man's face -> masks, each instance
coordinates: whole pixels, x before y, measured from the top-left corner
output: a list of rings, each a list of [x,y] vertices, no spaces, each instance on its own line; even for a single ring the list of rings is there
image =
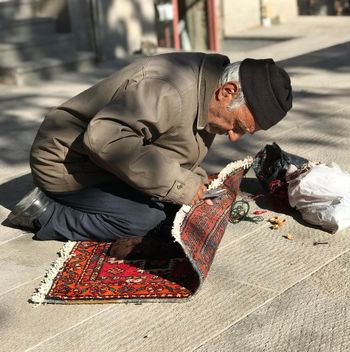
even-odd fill
[[[260,127],[256,122],[248,107],[244,104],[238,106],[229,111],[228,107],[229,103],[235,98],[235,94],[230,94],[230,85],[225,92],[221,89],[225,89],[225,84],[214,93],[214,94],[209,104],[208,119],[205,129],[207,132],[215,134],[227,134],[230,141],[234,142],[240,139],[244,134],[248,133],[252,134],[261,129]]]

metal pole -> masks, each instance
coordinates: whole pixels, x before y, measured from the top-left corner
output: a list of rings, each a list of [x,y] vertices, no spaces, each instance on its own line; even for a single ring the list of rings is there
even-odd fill
[[[176,0],[172,0],[173,10],[173,32],[174,44],[174,48],[178,50],[180,49],[180,43],[178,25],[179,18],[178,5],[178,1]]]
[[[207,0],[208,19],[209,43],[209,49],[215,51],[219,51],[219,44],[218,33],[217,22],[216,1],[214,0]]]

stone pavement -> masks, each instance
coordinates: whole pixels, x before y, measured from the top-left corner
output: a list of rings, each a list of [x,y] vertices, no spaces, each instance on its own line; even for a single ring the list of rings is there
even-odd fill
[[[35,308],[27,302],[46,270],[55,259],[62,243],[33,241],[31,234],[1,224],[0,232],[0,351],[102,351],[211,351],[237,352],[275,351],[350,351],[350,308],[349,304],[350,288],[348,281],[350,270],[350,230],[345,230],[333,235],[304,224],[296,212],[286,214],[277,212],[288,220],[281,231],[271,231],[267,222],[256,224],[245,222],[228,226],[208,277],[201,290],[190,302],[178,304],[50,305],[45,305]],[[268,39],[275,44],[237,52],[227,44],[226,51],[232,60],[248,57],[274,57],[290,72],[295,93],[294,108],[285,120],[268,131],[245,137],[233,146],[225,137],[218,137],[204,165],[209,172],[217,172],[229,162],[255,153],[266,144],[275,141],[285,150],[312,159],[326,162],[335,161],[345,170],[350,170],[350,124],[349,120],[350,106],[350,18],[321,18],[299,18],[295,22],[273,27],[257,29],[241,33],[240,37]],[[33,87],[0,87],[1,116],[0,123],[1,148],[0,163],[0,215],[3,222],[11,208],[31,186],[28,163],[28,152],[35,133],[46,111],[92,84],[109,73],[113,67],[105,66],[91,73],[63,75],[60,80]],[[253,174],[249,173],[242,185],[247,192],[260,192]],[[267,217],[276,213],[272,204],[261,204],[258,197],[253,207],[259,206],[269,210]],[[288,241],[282,236],[289,232],[294,234],[294,241]],[[328,241],[327,245],[313,246],[315,240]]]

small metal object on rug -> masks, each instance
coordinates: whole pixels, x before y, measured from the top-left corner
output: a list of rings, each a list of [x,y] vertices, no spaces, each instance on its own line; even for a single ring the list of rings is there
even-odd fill
[[[243,200],[239,200],[234,202],[233,202],[231,206],[231,210],[229,219],[231,223],[237,223],[244,220],[245,221],[250,221],[256,223],[263,221],[265,219],[261,216],[254,216],[252,217],[248,216],[249,211],[250,207],[248,202]]]
[[[204,192],[204,196],[203,199],[207,199],[220,197],[227,193],[227,190],[225,189],[212,189]]]

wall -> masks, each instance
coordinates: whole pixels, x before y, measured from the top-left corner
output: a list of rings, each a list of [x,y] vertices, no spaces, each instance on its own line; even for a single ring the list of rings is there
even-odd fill
[[[265,7],[265,13],[272,19],[263,23],[279,24],[278,23],[287,22],[294,18],[298,15],[297,0],[221,0],[221,33],[223,37],[228,37],[233,36],[244,30],[262,25],[262,8]]]
[[[68,0],[68,5],[71,31],[74,35],[75,43],[77,49],[83,51],[95,51],[95,41],[94,37],[92,12],[91,4],[86,0]]]
[[[240,31],[246,29],[255,27],[260,26],[260,0],[221,0],[221,12],[222,20],[221,18],[222,35],[225,37],[229,37],[236,34]]]
[[[56,19],[56,29],[60,32],[68,32],[71,30],[69,16],[68,8],[68,4],[67,0],[54,0],[56,1],[48,0],[32,0],[33,4],[37,7],[36,15],[41,16],[45,16],[52,17]]]
[[[142,41],[149,40],[156,44],[157,40],[155,30],[155,12],[153,0],[109,0],[101,1],[95,0],[95,6],[96,18],[95,29],[99,54],[99,58],[103,60],[118,57],[123,57],[132,53],[140,49]]]
[[[270,5],[272,18],[272,22],[278,22],[282,23],[287,22],[294,18],[298,15],[298,11],[297,2],[296,0],[265,0],[264,3],[268,3]]]

